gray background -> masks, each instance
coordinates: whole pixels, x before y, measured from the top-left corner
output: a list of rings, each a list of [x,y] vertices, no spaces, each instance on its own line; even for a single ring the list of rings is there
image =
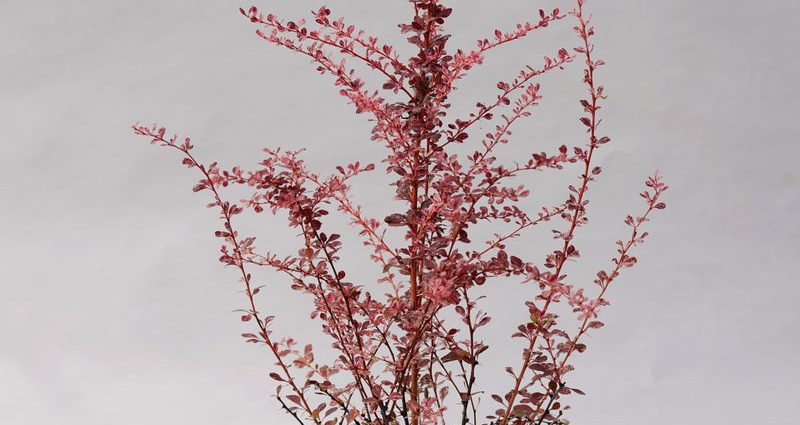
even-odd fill
[[[327,173],[337,163],[380,158],[381,148],[367,139],[369,122],[355,114],[306,60],[263,43],[232,1],[0,1],[0,186],[2,190],[0,222],[0,424],[226,424],[289,423],[269,396],[273,384],[265,377],[272,360],[238,336],[248,328],[230,311],[243,305],[235,274],[216,263],[215,213],[203,208],[207,199],[190,191],[196,176],[177,164],[177,157],[130,134],[130,123],[158,121],[178,133],[193,136],[199,157],[249,167],[258,161],[261,146],[307,147],[308,165]],[[650,227],[653,237],[640,253],[640,264],[621,279],[610,295],[612,306],[603,313],[607,326],[593,335],[570,381],[589,394],[572,400],[575,424],[796,423],[798,415],[798,224],[798,99],[800,2],[793,0],[688,1],[592,0],[589,5],[598,25],[598,52],[609,64],[598,76],[607,85],[606,131],[615,141],[597,157],[606,170],[591,194],[593,223],[577,236],[587,258],[570,271],[585,280],[613,254],[613,241],[627,234],[620,218],[640,207],[637,194],[646,174],[658,167],[669,181],[668,208]],[[581,91],[578,66],[542,79],[544,98],[535,118],[516,129],[514,144],[502,148],[505,159],[580,140],[577,103]],[[452,100],[462,113],[477,100],[493,97],[495,81],[509,78],[525,63],[540,64],[541,56],[576,42],[564,24],[488,56],[487,65],[472,73]],[[449,45],[471,47],[474,40],[555,5],[570,9],[571,1],[460,1],[449,27],[456,34]],[[518,363],[518,352],[504,338],[525,316],[519,300],[526,288],[501,282],[486,291],[494,298],[484,305],[497,314],[487,337],[496,367],[478,369],[488,391],[508,384],[501,365]],[[387,41],[401,40],[394,24],[410,16],[406,1],[328,1],[334,12]],[[284,282],[263,277],[273,290],[264,305],[289,317],[277,326],[314,341],[316,325],[307,319],[306,304],[280,288]],[[295,249],[282,222],[261,217],[253,231],[279,253]],[[578,174],[573,168],[564,179],[532,178],[532,206],[560,199],[559,191]],[[286,18],[304,16],[320,2],[282,1],[260,2]],[[383,179],[359,179],[361,201],[371,200],[367,210],[377,215],[392,203],[374,202]],[[554,247],[545,230],[522,245],[537,259]],[[347,258],[352,269],[370,269],[356,246]]]

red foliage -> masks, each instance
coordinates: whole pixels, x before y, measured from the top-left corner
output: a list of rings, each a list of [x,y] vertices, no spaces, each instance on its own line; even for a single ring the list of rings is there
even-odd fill
[[[460,424],[479,423],[475,366],[488,347],[477,334],[489,321],[472,289],[500,276],[517,277],[534,291],[526,303],[531,319],[519,325],[512,337],[524,340],[521,365],[504,368],[512,377],[508,393],[490,396],[498,406],[487,418],[494,424],[564,424],[561,397],[580,390],[566,386],[564,376],[573,369],[568,362],[572,354],[587,349],[581,337],[603,325],[596,318],[601,307],[608,304],[604,295],[623,270],[637,263],[631,253],[648,235],[640,230],[654,210],[666,207],[659,199],[667,188],[657,174],[648,178],[644,214],[624,219],[632,234],[618,243],[618,256],[612,259],[611,271],[598,271],[596,295],[587,295],[585,286],[566,277],[567,262],[581,256],[573,241],[576,230],[587,222],[587,192],[601,170],[591,163],[596,150],[611,140],[599,134],[599,111],[606,94],[594,75],[604,61],[593,58],[593,29],[583,10],[583,0],[570,12],[580,44],[571,50],[561,48],[538,67],[525,67],[514,80],[496,83],[499,93],[493,101],[477,104],[475,112],[462,119],[447,120],[448,96],[471,68],[482,63],[486,52],[568,18],[557,9],[539,13],[539,21],[520,23],[512,32],[495,31],[494,36],[478,41],[476,50],[447,53],[448,37],[441,27],[452,11],[437,0],[412,0],[414,20],[399,27],[419,53],[402,60],[394,49],[335,17],[326,6],[312,13],[314,22],[285,22],[254,7],[240,12],[259,27],[257,35],[272,43],[310,57],[321,74],[331,75],[343,96],[375,122],[371,138],[387,147],[386,172],[393,176],[394,198],[405,202],[406,210],[387,213],[382,222],[368,216],[350,198],[350,182],[357,175],[375,170],[374,165],[357,163],[339,167],[326,178],[307,169],[298,152],[265,149],[266,157],[254,171],[200,164],[193,155],[191,142],[167,136],[165,128],[134,125],[135,133],[182,152],[184,164],[203,174],[194,191],[209,191],[224,223],[214,234],[223,240],[220,261],[238,270],[248,299],[240,320],[256,325],[255,332],[241,335],[249,341],[265,347],[275,357],[277,369],[268,375],[278,383],[276,395],[284,409],[302,424],[438,424],[457,414]],[[508,141],[511,126],[528,116],[541,98],[535,77],[573,62],[578,56],[583,64],[587,98],[580,101],[588,141],[582,146],[562,146],[554,153],[537,152],[521,163],[499,164],[493,149]],[[293,338],[273,335],[272,318],[258,310],[250,267],[265,267],[284,273],[295,290],[314,299],[312,317],[320,322],[338,356],[332,364],[320,364],[310,343],[300,350]],[[256,249],[255,238],[240,235],[233,225],[234,217],[247,211],[287,212],[290,226],[303,234],[297,254],[285,257]],[[341,236],[328,230],[325,221],[330,203],[349,218],[383,274],[373,291],[348,279],[340,258]],[[570,185],[565,203],[533,212],[524,210],[518,202],[530,193],[524,184],[511,185],[510,179],[534,170],[573,168],[581,170],[576,184]],[[540,262],[511,252],[505,243],[533,227],[559,217],[565,224],[554,232],[559,245]],[[486,133],[474,152],[463,159],[452,153],[451,145],[468,143],[475,123],[483,120],[496,122],[495,131]],[[348,63],[360,61],[386,78],[380,90],[369,90]],[[512,230],[483,241],[471,241],[470,228],[483,224],[497,229],[501,223],[512,223]],[[250,198],[234,204],[222,198],[223,187],[246,184],[252,191]],[[558,317],[551,308],[564,300],[572,309],[574,317]],[[391,231],[403,231],[404,243],[393,247],[384,236]],[[447,323],[442,314],[448,310],[460,317],[460,323]],[[494,365],[482,366],[490,377]]]

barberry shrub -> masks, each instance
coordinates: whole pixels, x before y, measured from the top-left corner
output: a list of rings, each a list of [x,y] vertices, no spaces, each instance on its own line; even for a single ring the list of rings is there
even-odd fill
[[[414,13],[412,21],[398,25],[417,55],[403,60],[395,49],[334,16],[326,6],[312,12],[313,20],[284,21],[255,7],[240,10],[265,41],[308,57],[321,73],[330,77],[358,114],[366,114],[374,124],[370,138],[386,148],[383,168],[392,180],[383,196],[402,202],[403,209],[385,213],[381,220],[370,217],[353,199],[351,186],[359,174],[373,172],[376,166],[355,161],[324,176],[308,169],[297,150],[264,149],[265,159],[252,171],[198,162],[189,139],[180,140],[161,127],[133,125],[134,133],[181,152],[183,164],[202,174],[193,191],[209,193],[223,223],[214,234],[222,240],[220,261],[238,271],[247,301],[240,318],[255,329],[241,336],[266,350],[276,363],[269,375],[276,383],[275,396],[285,412],[300,424],[461,424],[566,424],[564,397],[581,391],[566,384],[572,354],[585,351],[584,336],[604,325],[597,318],[611,283],[638,260],[631,254],[648,236],[642,229],[654,210],[666,208],[660,198],[667,188],[657,173],[646,180],[644,213],[624,218],[631,234],[621,241],[608,271],[599,271],[591,286],[569,279],[565,267],[581,257],[573,236],[587,221],[588,191],[602,170],[593,164],[593,154],[611,140],[600,132],[599,110],[606,96],[595,75],[604,62],[594,57],[593,30],[582,0],[570,11],[539,11],[538,19],[480,40],[473,50],[450,50],[443,25],[453,11],[439,0],[409,0]],[[551,153],[535,152],[523,161],[502,165],[493,151],[508,141],[513,125],[528,117],[540,100],[538,76],[574,63],[582,64],[586,98],[579,100],[578,124],[586,130],[586,141]],[[525,67],[511,80],[497,83],[497,98],[479,103],[466,118],[449,119],[449,97],[461,79],[482,62],[489,51],[524,38],[535,31],[573,21],[578,47],[561,49],[538,65]],[[501,277],[522,281],[530,297],[523,303],[528,319],[508,334],[522,341],[519,364],[509,367],[480,363],[483,375],[495,380],[503,368],[510,376],[506,393],[483,396],[475,369],[488,346],[481,338],[481,330],[490,320],[475,289]],[[334,354],[327,364],[315,358],[315,349],[273,329],[273,316],[259,309],[257,301],[270,288],[256,287],[251,270],[264,267],[285,275],[288,286],[313,301],[312,318],[319,322]],[[236,215],[267,212],[288,216],[288,225],[299,233],[297,254],[285,256],[257,249],[255,238],[241,234],[235,226]],[[369,250],[380,277],[376,282],[351,282],[341,260],[342,238],[326,221],[332,206],[351,221],[352,230]],[[575,170],[577,181],[567,187],[563,203],[529,212],[519,201],[530,193],[523,182],[535,171]],[[511,250],[507,243],[531,228],[552,225],[557,245],[541,257]],[[350,65],[364,63],[384,80],[380,88],[371,90]],[[222,196],[227,186],[249,187],[250,197],[234,203]],[[471,240],[473,228],[488,228],[495,235],[487,240]],[[471,145],[474,153],[459,158],[453,147]],[[494,131],[475,135],[476,123],[491,123]],[[557,315],[557,305],[567,306]]]

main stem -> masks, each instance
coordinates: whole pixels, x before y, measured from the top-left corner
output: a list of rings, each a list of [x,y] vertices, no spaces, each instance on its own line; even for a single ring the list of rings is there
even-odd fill
[[[411,229],[412,233],[411,265],[410,276],[410,291],[412,311],[416,312],[420,305],[418,277],[418,262],[416,258],[416,249],[419,242],[418,227],[415,221],[417,216],[418,204],[418,182],[416,175],[419,164],[419,151],[422,141],[422,134],[419,135],[415,148],[412,175],[413,179],[412,188],[410,196],[412,215]],[[415,358],[415,354],[411,353],[412,359],[409,390],[411,399],[415,403],[419,403],[419,391],[418,387],[419,375],[419,366]],[[411,425],[419,425],[419,420],[418,409],[413,407],[411,417]]]
[[[418,177],[420,157],[420,152],[427,125],[426,115],[428,111],[424,107],[426,103],[428,92],[427,76],[420,72],[415,87],[415,97],[410,101],[422,107],[418,109],[415,125],[418,133],[413,147],[413,163],[411,172],[412,180],[410,199],[412,215],[410,228],[412,233],[411,247],[410,292],[412,311],[416,312],[420,306],[419,264],[416,258],[420,242],[419,227],[417,223],[419,200],[418,201],[419,181]],[[411,411],[411,425],[419,425],[419,365],[416,358],[415,348],[411,347],[410,355],[412,360],[410,378],[409,393],[413,405]],[[420,51],[420,58],[425,58],[429,45],[430,25],[423,34],[423,42]],[[415,16],[419,16],[420,10],[415,3]],[[424,324],[420,324],[419,328],[422,333]]]

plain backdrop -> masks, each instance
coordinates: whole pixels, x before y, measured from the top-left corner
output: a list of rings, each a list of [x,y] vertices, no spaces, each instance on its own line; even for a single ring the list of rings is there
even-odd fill
[[[254,34],[255,27],[238,14],[239,3],[226,0],[54,1],[0,1],[0,408],[0,423],[11,425],[269,424],[290,423],[271,396],[271,359],[238,335],[251,329],[231,311],[244,305],[235,274],[217,262],[216,213],[204,208],[207,198],[190,190],[197,176],[178,164],[177,156],[130,134],[131,123],[157,121],[177,133],[193,137],[199,158],[254,167],[264,147],[306,148],[308,165],[326,174],[338,163],[381,160],[381,146],[367,140],[370,126],[304,58],[268,45]],[[569,272],[586,282],[613,255],[613,242],[627,233],[621,218],[640,209],[638,193],[647,174],[658,168],[669,182],[668,209],[653,220],[650,240],[639,253],[640,264],[621,279],[608,296],[613,305],[602,313],[608,326],[594,333],[569,380],[589,395],[570,399],[573,424],[795,424],[799,415],[798,237],[800,126],[800,2],[793,0],[590,0],[597,28],[598,55],[609,63],[598,75],[608,89],[604,130],[614,141],[597,156],[605,171],[591,192],[591,223],[575,239],[587,257]],[[578,103],[582,90],[578,66],[542,78],[542,104],[499,154],[510,160],[562,144],[582,144]],[[467,77],[453,98],[454,116],[495,95],[495,82],[512,77],[522,66],[577,43],[567,22],[487,55],[487,64]],[[518,363],[519,347],[507,337],[524,316],[525,287],[502,281],[484,290],[491,298],[483,305],[496,317],[485,337],[492,348],[479,372],[486,391],[498,391],[509,382],[501,367]],[[572,8],[572,2],[502,0],[447,2],[457,8],[448,25],[451,49],[472,47],[475,40],[538,15],[538,8]],[[404,0],[330,0],[327,5],[354,24],[409,53],[395,24],[410,18],[410,7]],[[306,303],[285,290],[285,281],[265,274],[265,307],[283,318],[275,328],[325,347]],[[296,246],[282,219],[260,218],[247,223],[265,248],[289,254]],[[560,200],[578,172],[571,168],[561,178],[547,173],[530,177],[532,206]],[[393,204],[379,174],[356,181],[356,197],[371,215],[387,213]],[[265,0],[257,4],[289,19],[307,15],[320,1]],[[547,229],[516,245],[537,259],[554,248]],[[357,245],[349,244],[346,266],[368,279],[372,265]]]

